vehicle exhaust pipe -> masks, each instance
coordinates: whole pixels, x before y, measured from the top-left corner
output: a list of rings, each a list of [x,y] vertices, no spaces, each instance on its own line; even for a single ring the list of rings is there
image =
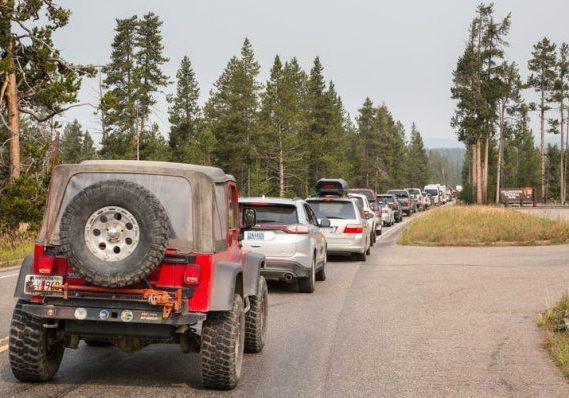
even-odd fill
[[[287,273],[285,274],[284,275],[284,280],[288,282],[292,281],[294,277],[291,273]]]

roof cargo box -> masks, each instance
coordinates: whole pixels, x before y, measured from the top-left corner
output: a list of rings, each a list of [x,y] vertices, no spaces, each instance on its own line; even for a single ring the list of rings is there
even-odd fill
[[[332,179],[322,178],[317,181],[316,186],[316,192],[318,196],[334,196],[343,197],[347,196],[348,190],[348,186],[347,182],[343,179]]]

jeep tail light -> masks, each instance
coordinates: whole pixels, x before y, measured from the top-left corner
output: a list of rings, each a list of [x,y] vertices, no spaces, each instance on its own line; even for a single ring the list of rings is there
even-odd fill
[[[183,281],[185,285],[195,286],[199,284],[200,280],[200,274],[201,268],[199,264],[190,264],[188,265],[187,265],[183,275]]]
[[[38,259],[37,266],[38,273],[44,275],[51,275],[53,271],[54,267],[55,259],[53,256],[44,255],[40,255]]]
[[[363,233],[363,226],[359,224],[349,224],[345,226],[344,233],[348,233],[353,234]]]
[[[289,225],[284,228],[284,232],[291,234],[308,234],[309,230],[308,226],[300,224],[292,224],[294,225]]]

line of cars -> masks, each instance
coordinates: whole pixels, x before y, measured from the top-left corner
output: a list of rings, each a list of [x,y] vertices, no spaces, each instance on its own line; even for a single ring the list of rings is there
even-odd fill
[[[287,282],[297,281],[301,292],[312,293],[315,289],[315,281],[324,281],[326,278],[328,253],[350,253],[359,261],[365,261],[383,228],[402,221],[404,216],[410,216],[418,211],[423,211],[439,204],[446,203],[449,199],[443,186],[437,185],[427,185],[423,190],[416,188],[394,189],[378,195],[373,189],[365,188],[350,189],[344,179],[320,179],[316,185],[316,194],[306,199],[291,199],[264,197],[241,198],[239,201],[241,210],[254,209],[257,215],[257,222],[255,226],[244,233],[242,244],[244,248],[265,255],[266,261],[260,273],[268,280]]]

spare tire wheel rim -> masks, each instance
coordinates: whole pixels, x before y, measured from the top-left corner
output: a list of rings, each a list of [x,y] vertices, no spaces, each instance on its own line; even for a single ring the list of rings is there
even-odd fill
[[[98,259],[109,262],[114,262],[123,260],[132,254],[138,246],[140,239],[140,229],[136,218],[127,210],[121,207],[115,206],[106,206],[94,212],[89,218],[85,226],[84,237],[87,248]]]

